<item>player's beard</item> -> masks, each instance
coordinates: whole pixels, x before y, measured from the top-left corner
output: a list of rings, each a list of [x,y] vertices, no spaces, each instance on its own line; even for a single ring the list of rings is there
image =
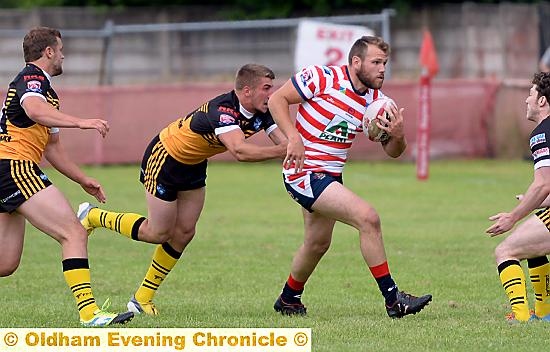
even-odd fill
[[[63,69],[61,64],[57,65],[56,64],[53,68],[52,77],[55,76],[61,75],[63,73]]]
[[[362,66],[361,68],[357,73],[357,77],[361,83],[365,86],[370,89],[379,89],[381,88],[383,83],[383,78],[378,81],[376,81],[376,77],[372,78],[367,75],[362,69]]]

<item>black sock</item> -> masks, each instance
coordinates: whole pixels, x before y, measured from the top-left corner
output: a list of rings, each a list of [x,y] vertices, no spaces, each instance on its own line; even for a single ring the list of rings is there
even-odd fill
[[[383,276],[376,279],[380,290],[385,299],[386,306],[392,306],[397,299],[397,286],[389,273],[388,275]]]
[[[282,300],[286,303],[292,304],[301,303],[301,296],[303,292],[303,288],[302,290],[295,290],[290,287],[286,282],[285,285],[281,294],[281,296]]]

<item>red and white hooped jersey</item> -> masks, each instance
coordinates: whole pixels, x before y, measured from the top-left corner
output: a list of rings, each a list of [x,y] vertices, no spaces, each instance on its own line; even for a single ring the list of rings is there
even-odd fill
[[[300,134],[305,147],[305,157],[304,172],[324,172],[335,175],[340,175],[347,159],[347,154],[357,134],[362,132],[362,119],[367,106],[374,100],[385,95],[379,90],[369,89],[362,95],[354,89],[350,79],[347,65],[342,66],[309,66],[303,69],[291,78],[292,82],[304,101],[299,106],[296,118],[296,127]],[[294,173],[294,167],[282,171],[287,175]]]

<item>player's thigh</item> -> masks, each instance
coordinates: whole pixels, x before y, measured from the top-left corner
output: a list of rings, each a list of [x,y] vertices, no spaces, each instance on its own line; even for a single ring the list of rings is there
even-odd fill
[[[320,213],[325,216],[358,228],[361,228],[367,222],[371,224],[379,221],[378,215],[373,207],[353,192],[338,182],[332,182],[322,193],[312,206],[313,211]]]
[[[178,192],[177,207],[177,214],[176,227],[184,232],[194,232],[195,227],[203,208],[205,200],[205,186],[197,189]]]
[[[332,237],[335,221],[334,219],[327,217],[323,215],[318,212],[310,212],[302,208],[304,220],[304,228],[305,232],[304,239],[304,244],[307,245],[320,244],[324,244],[328,247],[330,244]]]
[[[86,232],[78,220],[66,197],[55,186],[51,185],[35,194],[22,204],[16,211],[21,214],[35,227],[59,241],[72,238],[78,238],[74,236],[80,236],[80,239],[86,238]]]
[[[16,269],[19,264],[23,248],[25,227],[25,221],[24,217],[16,213],[0,213],[0,272],[8,274]]]
[[[525,221],[518,226],[499,246],[497,250],[505,251],[508,254],[519,259],[531,258],[548,254],[550,253],[550,232],[544,223],[536,216],[532,215]]]
[[[172,201],[168,201],[160,199],[146,191],[146,199],[148,211],[148,223],[149,231],[153,233],[169,233],[176,221],[177,215],[177,200]]]

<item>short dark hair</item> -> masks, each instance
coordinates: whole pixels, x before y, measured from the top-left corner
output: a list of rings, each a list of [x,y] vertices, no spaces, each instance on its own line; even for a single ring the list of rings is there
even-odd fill
[[[240,68],[237,72],[235,82],[235,90],[242,90],[245,86],[254,87],[258,84],[260,78],[266,77],[272,79],[276,78],[272,70],[265,66],[257,64],[246,64]]]
[[[532,82],[536,87],[536,89],[538,93],[538,97],[543,96],[545,96],[549,104],[550,104],[550,72],[537,72],[539,73],[535,73]]]
[[[385,53],[386,55],[390,56],[390,48],[389,44],[384,41],[381,37],[375,36],[362,36],[361,38],[357,39],[351,48],[348,57],[348,64],[352,64],[352,58],[355,56],[359,57],[363,61],[369,45],[373,45],[377,47]]]
[[[39,59],[43,54],[44,50],[48,47],[55,47],[57,44],[57,38],[61,39],[61,35],[59,30],[53,28],[45,27],[37,27],[30,30],[25,36],[23,42],[23,48],[24,58],[25,62],[31,62]]]

